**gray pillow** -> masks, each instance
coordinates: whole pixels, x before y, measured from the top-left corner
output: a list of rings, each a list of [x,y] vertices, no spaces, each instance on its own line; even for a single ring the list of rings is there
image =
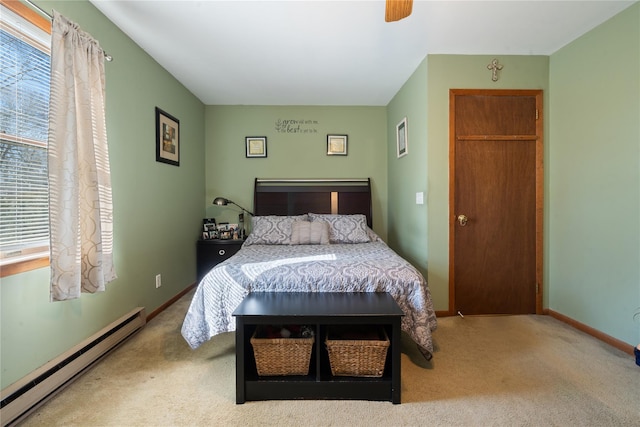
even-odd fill
[[[323,244],[322,245],[330,243],[329,238],[329,224],[323,221],[317,221],[313,222],[305,221],[296,221],[292,223],[291,245]]]
[[[252,217],[252,229],[244,244],[245,245],[261,244],[274,245],[286,245],[290,244],[292,231],[291,224],[295,221],[307,221],[308,217],[306,214],[297,216],[256,216]]]
[[[367,243],[371,241],[367,230],[368,228],[365,214],[345,215],[319,214],[309,213],[309,217],[312,222],[323,221],[329,223],[329,237],[330,243]]]

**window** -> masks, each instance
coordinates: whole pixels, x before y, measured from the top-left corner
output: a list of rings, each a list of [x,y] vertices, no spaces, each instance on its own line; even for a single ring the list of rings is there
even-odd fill
[[[0,11],[0,109],[0,264],[2,268],[2,276],[47,265],[49,237],[47,169],[47,147],[50,65],[50,23],[22,5],[3,2]],[[33,260],[41,260],[34,264]]]

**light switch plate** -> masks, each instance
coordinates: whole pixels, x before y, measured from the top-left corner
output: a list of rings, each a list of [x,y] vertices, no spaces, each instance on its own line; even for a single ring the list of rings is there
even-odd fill
[[[425,204],[424,203],[424,192],[417,192],[416,195],[416,204],[421,205]]]

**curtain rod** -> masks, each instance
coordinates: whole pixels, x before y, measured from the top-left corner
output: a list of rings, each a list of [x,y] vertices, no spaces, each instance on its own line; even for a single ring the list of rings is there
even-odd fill
[[[24,0],[27,4],[46,17],[50,20],[54,19],[53,18],[52,15],[42,8],[30,0]],[[103,54],[105,59],[109,62],[113,61],[113,57],[103,50]]]

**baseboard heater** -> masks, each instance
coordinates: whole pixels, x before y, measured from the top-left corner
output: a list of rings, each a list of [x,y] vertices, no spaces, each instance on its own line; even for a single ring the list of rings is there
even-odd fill
[[[138,307],[71,349],[5,389],[1,391],[0,412],[0,422],[3,427],[13,425],[18,423],[78,377],[109,353],[142,328],[146,323],[145,311],[144,307]]]

